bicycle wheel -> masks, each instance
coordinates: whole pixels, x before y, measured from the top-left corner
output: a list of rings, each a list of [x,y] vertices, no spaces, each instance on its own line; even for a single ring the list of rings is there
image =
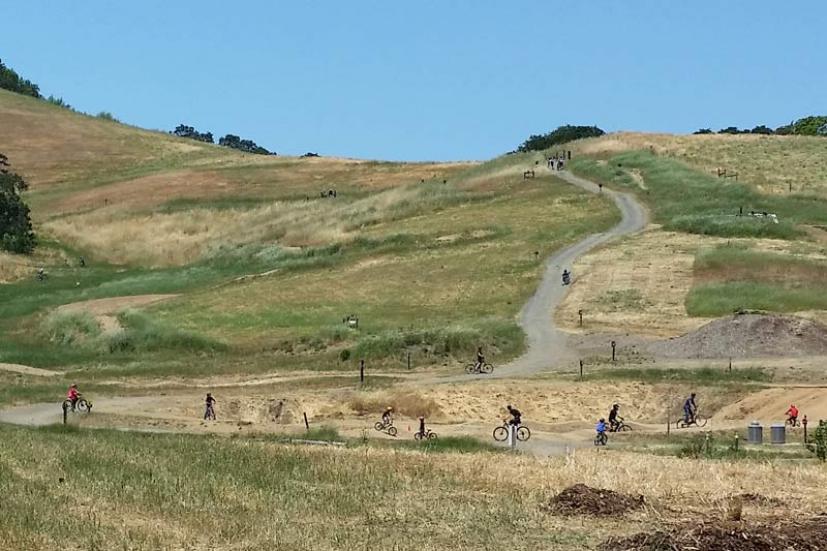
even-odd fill
[[[493,366],[490,364],[485,363],[481,368],[481,373],[488,374],[492,373],[493,371]]]
[[[391,426],[387,428],[387,432],[390,436],[394,437],[397,435],[397,431],[396,427]]]
[[[508,437],[508,429],[504,426],[499,426],[494,429],[493,433],[493,437],[495,441],[505,441]]]
[[[80,399],[76,404],[76,409],[81,412],[85,412],[88,411],[89,407],[87,401],[84,399]]]
[[[679,418],[679,419],[675,421],[675,427],[678,429],[685,428],[690,425],[688,425],[683,418]]]
[[[429,441],[430,440],[436,440],[437,438],[437,434],[433,432],[429,432],[427,437]]]
[[[466,373],[471,374],[475,372],[476,370],[476,365],[472,363],[473,364],[470,364],[466,365],[465,369]]]
[[[694,424],[699,427],[704,427],[707,423],[708,419],[704,417],[698,416],[696,416]]]
[[[65,410],[71,410],[71,401],[67,399],[62,403],[62,408]]]
[[[608,438],[606,434],[602,433],[597,436],[596,440],[595,440],[597,444],[604,446],[607,444]]]
[[[525,426],[521,426],[517,428],[516,435],[518,441],[526,441],[530,438],[531,434],[529,429]]]
[[[619,426],[618,430],[620,432],[632,431],[632,427],[624,423]]]
[[[384,424],[380,422],[376,422],[374,426],[375,430],[380,431],[382,431],[384,428]]]
[[[416,441],[422,440],[423,436],[424,435],[420,432],[416,432],[414,435],[415,440],[418,440]]]

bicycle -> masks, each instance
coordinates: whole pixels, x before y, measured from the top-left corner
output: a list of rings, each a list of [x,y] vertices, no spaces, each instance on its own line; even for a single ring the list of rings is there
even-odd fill
[[[615,425],[610,427],[609,432],[624,432],[631,431],[632,427],[624,423],[624,418],[618,417]]]
[[[92,402],[85,399],[80,396],[73,406],[71,401],[73,400],[67,399],[63,402],[62,407],[66,410],[70,410],[74,412],[78,412],[76,411],[87,413],[91,411],[92,406]]]
[[[801,426],[801,422],[796,418],[792,418],[788,417],[785,422],[785,426],[788,425],[792,428],[799,427]]]
[[[392,422],[386,424],[380,421],[380,422],[375,423],[374,427],[377,431],[386,433],[390,436],[394,437],[398,434],[397,428],[393,426]]]
[[[418,430],[414,435],[415,440],[437,440],[437,434],[429,429],[427,429],[424,433]]]
[[[699,427],[703,427],[707,424],[708,420],[707,418],[701,416],[696,413],[694,416],[690,417],[688,423],[685,418],[679,418],[675,423],[675,427],[679,429],[682,428],[687,428],[693,425]]]
[[[466,373],[471,374],[489,374],[493,372],[493,366],[488,363],[484,363],[481,365],[475,362],[467,364],[465,368]]]
[[[601,432],[596,434],[594,441],[594,445],[597,446],[604,446],[607,444],[608,440],[607,434],[605,432]]]
[[[493,432],[493,437],[495,441],[506,441],[509,434],[509,423],[507,421],[501,426],[496,427]],[[529,428],[523,425],[518,425],[516,431],[516,437],[518,441],[527,441],[531,435]]]

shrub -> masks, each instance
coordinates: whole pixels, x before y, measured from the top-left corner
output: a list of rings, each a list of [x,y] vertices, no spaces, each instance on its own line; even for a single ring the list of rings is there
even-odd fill
[[[96,118],[107,120],[113,122],[120,122],[112,113],[104,111],[100,111],[96,116]]]
[[[21,197],[22,192],[28,189],[28,185],[22,177],[8,169],[9,165],[7,157],[0,152],[0,248],[15,253],[29,254],[33,251],[36,244],[36,238],[32,228],[29,208]]]
[[[22,78],[12,69],[4,65],[0,59],[0,88],[8,90],[13,92],[38,98],[40,98],[39,87],[30,81]]]
[[[519,152],[537,151],[547,149],[553,146],[585,138],[602,136],[606,133],[597,126],[582,126],[564,125],[548,133],[540,135],[532,135],[517,148]]]
[[[98,323],[90,313],[83,311],[60,312],[56,311],[47,317],[43,325],[43,329],[50,341],[58,345],[69,346],[94,347],[101,334],[101,329]]]

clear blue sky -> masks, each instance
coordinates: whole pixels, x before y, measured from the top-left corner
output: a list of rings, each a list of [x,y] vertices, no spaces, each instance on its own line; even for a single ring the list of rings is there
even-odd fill
[[[317,153],[383,159],[485,159],[514,148],[530,134],[546,132],[562,124],[596,124],[607,130],[690,132],[700,127],[779,125],[806,114],[827,113],[827,2],[818,0],[789,3],[762,0],[536,1],[463,0],[375,1],[143,1],[137,2],[89,0],[74,2],[1,0],[0,58],[49,93],[60,96],[80,110],[95,113],[105,109],[131,125],[169,130],[182,121],[219,136],[231,131],[283,154]]]

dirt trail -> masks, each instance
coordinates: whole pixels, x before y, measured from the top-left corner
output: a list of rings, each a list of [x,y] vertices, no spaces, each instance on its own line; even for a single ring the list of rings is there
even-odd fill
[[[589,192],[604,194],[611,198],[622,214],[622,221],[606,232],[592,235],[548,258],[543,278],[536,292],[521,311],[520,324],[527,336],[527,350],[524,355],[494,371],[494,377],[510,377],[534,373],[569,361],[575,356],[568,344],[568,335],[556,326],[553,318],[555,309],[561,304],[568,289],[561,284],[562,269],[570,269],[575,259],[592,249],[617,237],[639,232],[646,226],[648,217],[644,208],[631,194],[613,191],[605,188],[601,191],[598,185],[565,171],[559,171],[556,176]],[[577,280],[577,274],[573,274],[573,285]]]
[[[44,369],[15,364],[0,363],[0,371],[4,371],[28,375],[50,377],[62,374],[60,372]]]

